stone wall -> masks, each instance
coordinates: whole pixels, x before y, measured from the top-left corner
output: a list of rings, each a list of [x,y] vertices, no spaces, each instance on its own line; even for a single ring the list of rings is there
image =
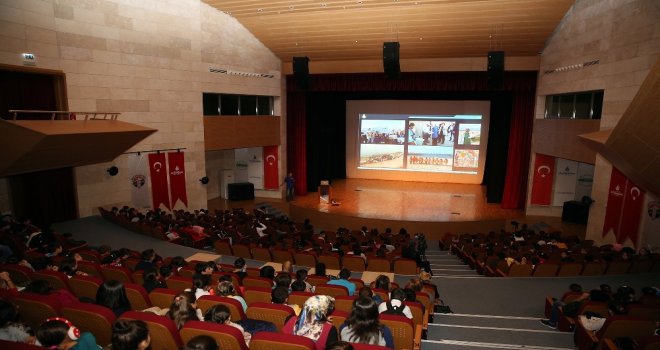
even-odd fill
[[[66,78],[69,109],[73,111],[117,111],[122,113],[120,120],[158,129],[155,133],[128,151],[185,148],[187,189],[190,209],[206,208],[207,188],[198,181],[206,172],[202,115],[202,92],[217,92],[281,96],[280,60],[233,18],[197,0],[0,0],[0,64],[21,65],[20,53],[29,52],[37,55],[37,67],[64,71]],[[123,155],[108,163],[75,168],[79,213],[82,217],[95,214],[95,207],[130,204],[130,187],[127,178],[127,156]],[[208,68],[217,66],[234,70],[275,74],[273,79],[243,77],[211,73]],[[119,167],[119,175],[111,178],[105,171],[111,164]],[[276,112],[282,111],[277,97]],[[8,201],[7,196],[0,194],[0,201]],[[5,203],[0,203],[0,208],[5,208]]]
[[[613,128],[618,122],[638,90],[649,71],[660,55],[660,2],[653,0],[577,0],[573,8],[569,11],[548,42],[542,53],[537,92],[536,118],[543,118],[546,95],[593,90],[604,90],[604,98],[602,116],[600,126],[601,130]],[[587,232],[587,239],[593,239],[599,242],[612,242],[612,237],[602,238],[602,231],[611,171],[611,164],[598,155],[596,162],[592,196],[595,201],[591,208]],[[527,205],[527,215],[548,214],[557,216],[561,215],[561,209]],[[599,59],[599,64],[580,69],[544,74],[545,71],[586,62]]]

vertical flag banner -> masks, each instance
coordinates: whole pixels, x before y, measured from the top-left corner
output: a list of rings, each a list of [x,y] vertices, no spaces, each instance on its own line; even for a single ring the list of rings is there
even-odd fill
[[[171,202],[173,209],[179,199],[187,208],[187,199],[186,186],[185,169],[184,152],[168,152],[169,183],[171,196]]]
[[[577,178],[577,174],[578,162],[566,159],[557,158],[556,163],[553,202],[553,206],[562,206],[564,202],[574,200],[575,196],[575,189]]]
[[[264,170],[264,188],[267,189],[275,190],[279,189],[279,182],[280,184],[278,169],[278,146],[263,146]]]
[[[617,237],[617,242],[623,243],[629,238],[633,244],[637,246],[638,235],[644,203],[645,191],[636,186],[632,181],[628,180],[625,195],[624,195],[619,234]]]
[[[164,153],[153,153],[148,156],[149,160],[150,176],[151,177],[152,191],[153,207],[158,208],[162,203],[167,209],[171,209],[168,188],[168,180],[166,160]]]
[[[148,166],[146,156],[139,154],[131,154],[128,156],[129,178],[131,189],[131,193],[132,203],[135,208],[146,208],[150,207],[148,188],[147,184],[148,174]]]
[[[612,167],[612,170],[607,203],[605,218],[604,217],[603,237],[607,235],[611,229],[618,241],[619,229],[621,222],[621,215],[623,207],[625,192],[626,194],[627,179],[624,174],[614,167]]]
[[[535,157],[534,168],[534,173],[532,183],[531,200],[531,204],[542,205],[550,205],[552,193],[555,168],[555,158],[556,157],[537,153]]]

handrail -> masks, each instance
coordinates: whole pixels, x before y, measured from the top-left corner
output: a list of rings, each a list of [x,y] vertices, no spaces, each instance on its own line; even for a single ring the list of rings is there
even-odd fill
[[[85,116],[84,120],[93,120],[104,119],[116,120],[121,113],[117,112],[85,112],[63,111],[53,111],[31,110],[9,110],[9,113],[13,113],[13,121],[17,120],[18,114],[22,113],[43,114],[51,114],[51,120],[55,120],[55,116],[61,114],[68,114],[68,120],[76,120],[78,115],[83,115]],[[101,118],[96,116],[104,116]]]

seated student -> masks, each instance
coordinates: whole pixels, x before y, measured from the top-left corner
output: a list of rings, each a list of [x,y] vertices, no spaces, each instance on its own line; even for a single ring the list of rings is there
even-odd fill
[[[47,280],[43,280],[37,279],[38,280],[33,280],[28,284],[24,290],[24,292],[35,293],[35,294],[56,296],[55,297],[59,300],[62,305],[68,305],[79,302],[78,300],[69,290],[65,289],[53,289],[49,282]]]
[[[181,256],[174,256],[170,261],[170,263],[174,268],[176,272],[180,271],[185,265],[186,267],[186,262],[184,258]]]
[[[275,269],[271,266],[263,266],[260,270],[260,277],[269,278],[267,279],[274,280],[275,276]],[[275,285],[274,283],[273,286]]]
[[[199,298],[204,295],[212,295],[216,293],[213,291],[213,287],[211,283],[211,275],[195,274],[193,278],[192,288],[189,290],[194,294],[195,300]]]
[[[33,344],[35,340],[34,336],[32,336],[32,331],[29,326],[21,322],[17,322],[18,318],[18,308],[13,304],[8,301],[0,300],[0,340],[4,340],[14,342],[26,343]]]
[[[432,278],[431,274],[425,271],[421,271],[419,277],[419,279],[422,283],[422,289],[424,286],[428,286],[432,287],[433,291],[433,295],[430,295],[431,299],[434,303],[439,303],[440,301],[440,297],[437,286],[431,282]]]
[[[204,316],[204,320],[210,322],[227,325],[231,326],[238,329],[243,335],[245,343],[249,346],[249,343],[251,339],[251,334],[245,331],[243,327],[240,325],[231,321],[231,313],[229,309],[226,305],[221,304],[217,304],[212,307],[208,310]]]
[[[0,299],[10,299],[18,295],[19,291],[11,278],[8,272],[2,271],[0,274]]]
[[[403,315],[410,319],[414,318],[413,317],[412,312],[408,306],[403,304],[403,302],[406,298],[405,292],[399,288],[395,288],[391,293],[391,297],[389,301],[382,302],[378,307],[378,312],[383,313],[399,315]]]
[[[347,252],[346,255],[350,255],[358,257],[360,257],[364,260],[365,264],[367,262],[367,258],[365,254],[362,251],[361,247],[359,243],[354,243],[352,246],[352,250],[351,252]]]
[[[217,295],[220,296],[232,298],[238,300],[241,304],[244,312],[247,312],[248,307],[246,302],[243,297],[237,295],[235,288],[232,282],[228,281],[220,281],[217,286]]]
[[[212,275],[212,274],[214,270],[215,263],[211,262],[212,263],[208,263],[200,262],[195,265],[195,272],[196,274],[207,275]]]
[[[187,292],[183,292],[178,294],[173,300],[169,309],[165,315],[174,321],[176,326],[179,331],[188,320],[198,320],[203,321],[204,319],[201,310],[197,308],[194,296],[191,292]]]
[[[275,277],[274,281],[275,283],[275,287],[277,287],[281,286],[286,287],[290,292],[290,287],[292,280],[291,275],[288,273],[280,273]]]
[[[167,286],[161,277],[159,269],[148,269],[144,271],[144,279],[143,286],[148,294],[152,291],[157,288],[167,288]]]
[[[144,270],[148,268],[157,268],[156,264],[154,262],[156,255],[155,251],[152,249],[146,249],[148,250],[144,250],[141,254],[141,261],[139,261],[136,265],[134,269],[135,271]]]
[[[65,258],[60,264],[58,271],[59,271],[67,275],[68,279],[76,275],[88,276],[86,275],[88,274],[82,271],[78,271],[78,261],[73,258]]]
[[[378,305],[371,299],[363,297],[359,297],[353,303],[353,307],[350,315],[343,326],[339,329],[340,340],[350,342],[385,346],[394,350],[394,344],[392,334],[389,328],[380,324],[378,317]]]
[[[559,310],[561,309],[564,315],[570,317],[575,317],[582,304],[583,303],[589,300],[599,302],[608,302],[609,298],[606,293],[598,289],[595,289],[583,294],[577,299],[569,303],[565,303],[560,300],[555,300],[552,306],[550,318],[541,320],[542,324],[553,329],[557,327],[557,322],[559,318]]]
[[[246,267],[246,263],[245,259],[241,258],[237,258],[234,262],[234,268],[233,273],[235,273],[239,278],[239,280],[242,284],[242,280],[247,276]]]
[[[377,294],[374,294],[372,290],[369,286],[363,286],[358,292],[358,296],[361,297],[371,298],[372,299],[379,305],[383,302],[381,297]]]
[[[88,332],[81,332],[69,321],[63,318],[57,317],[53,318],[49,318],[36,330],[36,338],[39,345],[49,349],[85,350],[98,350],[99,348],[92,333]]]
[[[183,350],[221,350],[215,339],[210,336],[206,335],[199,335],[192,338],[184,345]]]
[[[97,291],[96,298],[96,304],[107,307],[113,311],[116,317],[120,317],[125,311],[131,310],[130,302],[127,296],[124,284],[117,280],[110,280],[104,282]]]
[[[296,280],[291,283],[291,288],[290,288],[292,292],[309,292],[309,290],[307,288],[307,286],[304,281],[300,280]]]
[[[334,278],[334,276],[327,276],[326,273],[326,266],[324,263],[320,262],[317,262],[315,266],[313,275],[317,276],[328,277]]]
[[[339,275],[339,279],[329,281],[327,284],[333,285],[337,285],[346,287],[348,290],[348,295],[350,296],[354,295],[356,288],[355,284],[352,282],[348,281],[351,275],[351,271],[346,268],[344,268],[340,271]]]
[[[113,325],[112,330],[112,350],[145,350],[149,348],[151,342],[151,338],[146,323],[140,320],[135,320],[117,319]]]
[[[286,305],[293,309],[295,315],[300,315],[301,308],[296,304],[287,304],[288,300],[289,292],[287,287],[282,286],[278,286],[272,290],[271,295],[271,300],[273,304]]]
[[[388,292],[389,294],[391,287],[391,285],[389,277],[385,275],[379,275],[374,282],[374,288],[376,289],[380,289]]]
[[[301,269],[297,271],[296,272],[296,281],[302,281],[305,285],[306,287],[304,291],[311,292],[313,292],[313,286],[309,283],[307,281],[308,271],[305,269]]]
[[[323,295],[317,295],[309,298],[305,303],[299,315],[289,318],[281,331],[286,334],[292,334],[306,337],[314,341],[316,345],[316,350],[324,350],[336,342],[338,338],[338,331],[328,320],[328,316],[334,309],[334,298]]]

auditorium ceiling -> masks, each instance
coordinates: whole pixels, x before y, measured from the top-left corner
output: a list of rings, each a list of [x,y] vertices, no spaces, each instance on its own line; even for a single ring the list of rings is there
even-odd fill
[[[296,56],[307,56],[313,61],[369,60],[381,59],[383,42],[400,41],[400,59],[468,57],[485,57],[488,51],[500,50],[505,51],[507,56],[536,56],[543,48],[545,43],[573,4],[574,0],[336,0],[202,0],[206,3],[234,17],[285,62]]]

